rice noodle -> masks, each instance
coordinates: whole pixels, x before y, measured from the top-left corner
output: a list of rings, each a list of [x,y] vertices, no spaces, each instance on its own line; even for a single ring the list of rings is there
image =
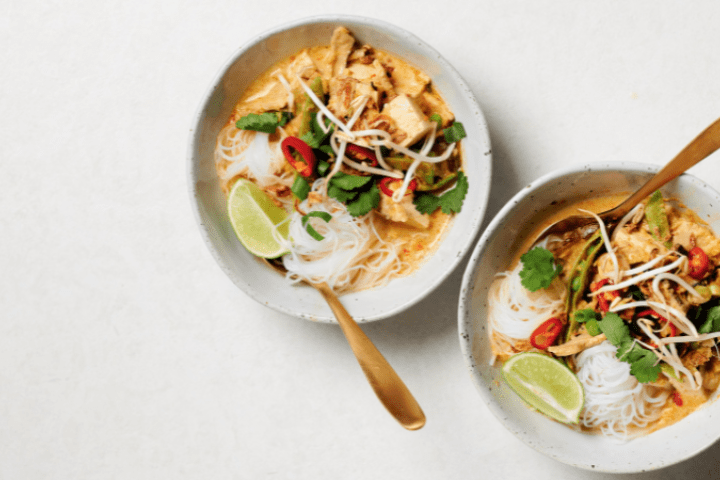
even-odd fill
[[[488,293],[488,322],[493,333],[498,335],[511,347],[517,340],[527,339],[540,323],[563,311],[566,294],[563,282],[556,278],[548,288],[532,292],[526,289],[521,283],[520,272],[523,266],[519,261],[517,266],[511,270],[497,274],[496,279],[491,286]],[[495,343],[495,352],[509,354],[514,353]],[[545,246],[551,239],[547,238],[538,245]]]
[[[630,373],[630,365],[616,358],[616,347],[606,341],[601,344],[584,351],[576,356],[577,375],[585,390],[585,406],[580,418],[582,426],[589,428],[599,428],[602,433],[618,442],[624,442],[638,434],[639,430],[658,418],[669,395],[668,391],[657,387],[640,383]]]
[[[218,137],[215,152],[216,169],[221,180],[223,188],[227,189],[228,182],[239,175],[244,176],[254,181],[261,187],[265,187],[275,184],[292,185],[292,175],[277,176],[285,161],[278,142],[270,142],[268,134],[264,133],[237,129],[234,124],[224,128]]]
[[[290,234],[287,243],[290,253],[283,257],[283,263],[288,272],[287,277],[293,281],[305,280],[312,283],[326,283],[339,294],[352,290],[382,286],[402,272],[407,266],[401,262],[394,247],[381,239],[373,224],[373,216],[353,217],[348,213],[344,205],[329,197],[324,197],[322,203],[315,203],[310,207],[307,200],[300,204],[300,211],[322,211],[332,214],[332,219],[328,222],[313,218],[309,220],[314,229],[325,238],[317,240],[309,235],[302,223],[302,215],[296,212],[292,215],[289,226]],[[313,183],[313,190],[318,191],[324,183],[322,178]]]

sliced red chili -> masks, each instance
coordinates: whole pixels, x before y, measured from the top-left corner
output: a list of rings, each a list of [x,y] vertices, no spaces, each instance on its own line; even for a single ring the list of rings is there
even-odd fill
[[[309,177],[313,173],[316,161],[314,153],[309,145],[299,138],[292,136],[288,136],[282,141],[281,146],[282,151],[286,159],[295,170],[304,177]],[[300,160],[294,155],[293,150],[298,153],[301,158]]]
[[[534,330],[530,337],[531,344],[537,349],[544,350],[551,346],[562,330],[563,325],[560,319],[553,317],[543,323]]]
[[[359,146],[354,144],[348,143],[346,146],[346,152],[351,154],[361,161],[366,160],[370,160],[370,166],[376,166],[378,163],[377,157],[373,151],[367,148]]]
[[[396,182],[401,184],[402,180],[389,177],[384,177],[378,182],[378,186],[385,195],[392,196],[396,190],[391,187],[391,184]],[[412,179],[409,183],[405,195],[409,195],[411,192],[415,191],[417,187],[417,183],[416,179]]]
[[[603,314],[609,311],[611,302],[620,295],[617,291],[610,291],[608,292],[603,292],[597,296],[598,306]],[[595,292],[604,286],[609,284],[613,284],[609,278],[605,278],[596,282],[591,285],[591,291]]]
[[[668,321],[665,317],[661,315],[653,309],[647,309],[642,311],[637,314],[638,317],[645,317],[649,316],[654,317],[661,322],[669,325],[671,332],[670,336],[677,336],[678,332],[677,327],[673,323]]]
[[[696,246],[688,252],[689,275],[696,280],[702,279],[707,273],[710,267],[709,258],[702,248]]]
[[[680,393],[676,391],[672,394],[673,401],[677,406],[681,406],[683,405],[683,401]]]

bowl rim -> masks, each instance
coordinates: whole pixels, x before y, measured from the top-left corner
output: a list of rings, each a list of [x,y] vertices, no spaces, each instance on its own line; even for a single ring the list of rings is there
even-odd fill
[[[472,303],[471,299],[474,289],[477,270],[487,248],[507,215],[523,200],[532,195],[535,190],[562,177],[585,172],[620,172],[653,174],[659,172],[661,165],[624,161],[620,162],[600,162],[564,167],[546,173],[518,191],[496,214],[483,232],[475,247],[462,277],[460,296],[458,306],[458,332],[461,352],[472,381],[483,402],[505,429],[511,432],[526,445],[545,456],[569,465],[593,472],[620,473],[637,473],[657,470],[668,467],[693,457],[710,448],[720,437],[720,432],[710,441],[700,448],[680,454],[664,463],[660,463],[644,467],[628,468],[605,468],[597,465],[566,462],[550,448],[543,448],[509,427],[504,417],[495,405],[496,400],[490,391],[491,389],[478,378],[476,373],[477,367],[473,359],[470,325],[470,313],[469,308]],[[720,194],[712,187],[694,175],[687,173],[678,176],[702,187],[720,199]]]
[[[261,300],[253,289],[246,288],[233,279],[235,274],[223,259],[219,251],[214,247],[212,236],[204,223],[196,189],[196,157],[201,133],[198,127],[203,118],[203,113],[207,108],[216,90],[222,86],[222,80],[235,63],[246,53],[260,43],[278,34],[297,28],[312,24],[353,24],[398,34],[408,43],[419,47],[451,77],[463,94],[463,101],[470,105],[474,121],[483,137],[475,140],[485,148],[480,154],[486,159],[484,167],[485,177],[474,181],[482,181],[483,196],[478,196],[479,206],[461,247],[462,254],[448,259],[446,267],[435,278],[428,287],[390,309],[375,314],[355,318],[358,323],[365,323],[391,317],[404,311],[423,300],[438,288],[455,270],[470,251],[483,223],[489,202],[492,179],[492,149],[486,117],[468,83],[451,63],[433,47],[414,34],[396,25],[367,16],[339,14],[322,14],[299,18],[275,26],[251,37],[233,52],[218,70],[205,90],[191,120],[186,156],[186,180],[192,212],[204,243],[219,267],[237,287],[254,300],[275,310],[289,315],[324,323],[338,323],[332,314],[326,316],[303,313],[278,304]]]

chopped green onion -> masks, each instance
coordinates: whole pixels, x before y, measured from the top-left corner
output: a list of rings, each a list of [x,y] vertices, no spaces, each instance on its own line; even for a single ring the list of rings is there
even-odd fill
[[[326,222],[330,221],[332,217],[329,213],[321,211],[312,211],[305,215],[301,219],[302,225],[310,236],[319,241],[325,238],[321,235],[310,225],[309,220],[311,217],[320,218]]]

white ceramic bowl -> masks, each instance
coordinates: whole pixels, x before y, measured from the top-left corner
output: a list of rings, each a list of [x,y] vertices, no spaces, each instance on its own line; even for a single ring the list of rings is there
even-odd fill
[[[720,438],[720,402],[712,402],[674,425],[621,445],[601,436],[578,433],[528,408],[503,380],[499,366],[490,366],[491,353],[486,322],[487,294],[495,273],[507,269],[513,241],[542,215],[541,210],[555,202],[572,201],[606,193],[633,192],[657,171],[657,167],[643,164],[624,163],[620,164],[597,164],[557,171],[540,178],[518,193],[494,218],[479,240],[463,277],[459,308],[459,328],[461,348],[474,382],[487,406],[506,427],[524,442],[538,451],[561,462],[590,470],[627,473],[652,470],[671,465],[699,453]],[[677,198],[700,215],[716,232],[720,232],[720,195],[701,180],[686,174],[662,188],[664,195]]]
[[[260,262],[245,250],[236,238],[226,214],[226,201],[216,176],[213,157],[216,136],[225,123],[241,94],[255,77],[278,61],[306,47],[328,44],[335,26],[345,25],[359,41],[394,54],[427,73],[466,130],[464,168],[471,186],[462,209],[455,219],[454,224],[433,256],[415,274],[390,282],[386,287],[342,296],[342,302],[358,322],[367,322],[392,316],[413,305],[439,286],[454,269],[473,244],[484,216],[489,194],[491,175],[491,159],[489,139],[486,123],[479,106],[465,81],[440,54],[414,35],[388,23],[356,16],[329,15],[304,19],[280,26],[253,39],[236,52],[215,78],[194,119],[189,147],[188,178],[193,208],[204,240],[220,267],[239,288],[259,302],[285,313],[322,322],[334,323],[335,319],[320,295],[305,285],[290,286],[284,278]]]

